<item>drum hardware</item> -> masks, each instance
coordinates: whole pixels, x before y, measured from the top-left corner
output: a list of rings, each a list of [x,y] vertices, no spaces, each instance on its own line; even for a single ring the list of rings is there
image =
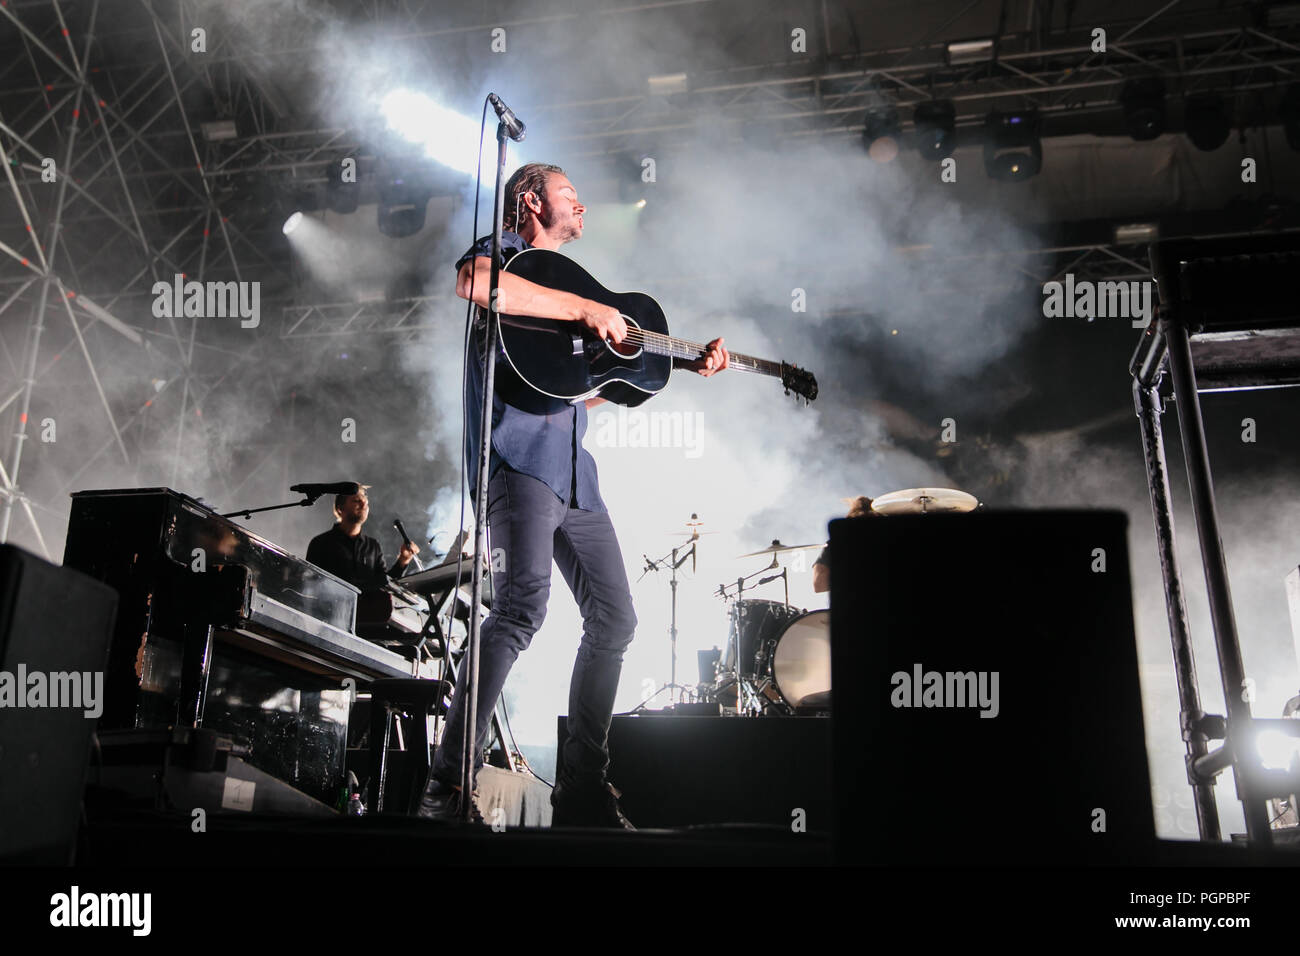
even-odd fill
[[[733,700],[738,715],[756,714],[765,709],[766,704],[757,680],[758,653],[772,630],[780,630],[787,619],[803,612],[789,607],[788,572],[779,562],[779,554],[821,546],[817,545],[785,546],[775,539],[771,546],[749,555],[772,554],[772,563],[759,570],[738,578],[734,584],[720,585],[716,594],[726,600],[733,600],[727,650],[715,684],[715,698],[726,706]],[[784,602],[744,598],[748,580],[760,577],[754,588],[781,578],[785,583]],[[766,574],[779,567],[779,574]]]
[[[697,650],[698,684],[696,690],[697,699],[705,699],[700,695],[702,688],[711,687],[715,684],[717,677],[723,652],[715,645],[709,650]]]
[[[676,682],[678,629],[677,624],[677,604],[678,570],[688,557],[692,560],[693,573],[696,566],[697,542],[701,535],[711,533],[699,531],[703,523],[698,518],[698,514],[692,513],[691,519],[687,524],[689,537],[686,543],[674,547],[669,554],[657,559],[651,559],[644,555],[645,568],[639,580],[652,571],[670,570],[670,681],[639,705],[637,709],[667,689],[670,693],[670,705],[677,702],[674,698],[680,691],[683,696],[690,689]],[[671,532],[678,535],[684,532]]]
[[[788,569],[782,566],[780,573],[771,575],[760,579],[756,586],[761,586],[776,580],[779,578],[783,581],[784,595],[784,603],[788,608],[789,604]],[[773,562],[773,567],[778,563],[774,555]]]

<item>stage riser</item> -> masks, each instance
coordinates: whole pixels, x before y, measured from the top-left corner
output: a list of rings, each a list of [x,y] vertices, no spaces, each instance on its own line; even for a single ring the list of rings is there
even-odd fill
[[[756,824],[791,830],[797,825],[805,832],[831,830],[830,752],[831,720],[816,717],[756,718],[639,715],[614,717],[611,725],[609,778],[623,793],[622,806],[628,818],[638,827],[675,827],[720,824]],[[559,752],[557,772],[562,771],[565,718],[559,718]]]

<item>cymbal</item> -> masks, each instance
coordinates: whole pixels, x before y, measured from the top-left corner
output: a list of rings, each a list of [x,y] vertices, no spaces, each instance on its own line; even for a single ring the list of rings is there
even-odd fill
[[[771,545],[766,548],[750,553],[737,556],[739,558],[745,558],[773,554],[778,554],[802,550],[817,549],[825,547],[825,543],[820,543],[790,546],[784,545],[778,540],[774,539]]]
[[[937,488],[914,488],[892,492],[875,497],[872,503],[872,511],[882,515],[949,513],[971,512],[978,506],[980,502],[972,495],[955,489]]]
[[[703,535],[708,535],[721,533],[718,531],[701,531],[700,528],[704,527],[704,522],[698,518],[697,513],[691,513],[691,520],[684,523],[687,530],[677,530],[666,532],[666,534],[682,536],[693,539]]]

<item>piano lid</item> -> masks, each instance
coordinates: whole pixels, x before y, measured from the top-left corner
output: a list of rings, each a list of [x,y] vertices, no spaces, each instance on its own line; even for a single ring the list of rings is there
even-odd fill
[[[223,516],[191,496],[164,487],[156,488],[91,490],[74,492],[67,563],[77,566],[124,562],[132,565],[137,554],[164,558],[182,567],[194,568],[200,551],[204,567],[236,565],[247,569],[250,589],[344,631],[354,632],[358,588]]]

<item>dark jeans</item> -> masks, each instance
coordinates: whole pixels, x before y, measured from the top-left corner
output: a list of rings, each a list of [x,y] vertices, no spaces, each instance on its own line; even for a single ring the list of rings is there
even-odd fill
[[[585,625],[570,685],[564,764],[569,772],[585,782],[600,782],[608,765],[607,738],[625,650],[633,638],[636,622],[622,556],[608,513],[582,511],[563,501],[541,480],[504,468],[489,482],[488,503],[489,533],[493,554],[504,555],[504,568],[492,571],[493,607],[480,628],[479,688],[475,737],[475,775],[482,764],[482,749],[495,705],[517,656],[526,649],[545,618],[554,560],[578,603]],[[467,695],[461,692],[467,675],[463,666],[433,763],[432,776],[449,784],[458,782]]]

